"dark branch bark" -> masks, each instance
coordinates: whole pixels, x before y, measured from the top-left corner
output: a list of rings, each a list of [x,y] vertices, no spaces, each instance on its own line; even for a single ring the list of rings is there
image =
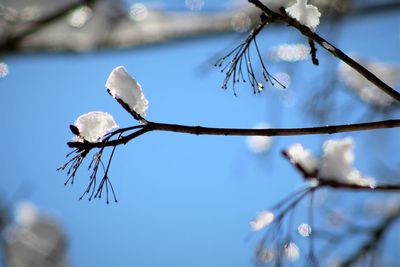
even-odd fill
[[[337,181],[333,180],[326,180],[318,179],[319,182],[318,187],[328,187],[336,189],[352,190],[363,191],[374,191],[385,192],[396,191],[400,191],[400,185],[389,185],[391,184],[385,185],[386,184],[378,185],[373,187],[347,183]]]
[[[220,128],[216,128],[197,126],[190,126],[174,124],[160,123],[145,121],[146,124],[133,127],[123,128],[117,130],[110,134],[122,133],[136,129],[140,129],[140,130],[112,141],[92,143],[88,142],[69,142],[68,145],[72,148],[86,149],[97,148],[105,146],[112,146],[124,144],[144,133],[151,131],[161,131],[182,133],[198,135],[211,135],[234,136],[283,136],[306,135],[328,134],[332,134],[345,132],[362,131],[378,129],[393,128],[400,127],[400,120],[388,120],[384,121],[363,123],[339,125],[303,128],[253,129]]]
[[[279,22],[286,23],[301,32],[301,34],[311,39],[317,43],[330,53],[344,62],[350,66],[359,73],[379,88],[384,92],[399,102],[400,102],[400,93],[395,90],[385,83],[375,75],[369,71],[361,65],[352,59],[347,55],[339,49],[333,45],[316,33],[312,31],[306,26],[303,25],[296,20],[292,18],[285,14],[280,14],[273,11],[266,6],[259,0],[247,0],[253,4],[260,9],[274,20]]]

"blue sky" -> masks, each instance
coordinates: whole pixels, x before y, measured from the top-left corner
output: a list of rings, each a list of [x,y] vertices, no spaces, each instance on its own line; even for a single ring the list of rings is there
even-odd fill
[[[232,43],[236,36],[226,35],[186,40],[162,45],[120,50],[107,50],[80,54],[66,53],[47,53],[12,55],[1,59],[9,65],[9,76],[0,80],[0,114],[2,151],[0,155],[3,198],[10,199],[21,187],[26,188],[21,198],[31,201],[42,211],[56,217],[67,233],[69,241],[69,259],[72,266],[251,266],[257,237],[244,241],[250,232],[249,221],[260,211],[270,206],[301,185],[301,178],[280,155],[280,150],[295,142],[302,142],[317,152],[323,137],[293,137],[275,138],[270,154],[255,156],[247,151],[244,137],[193,136],[159,132],[149,133],[117,149],[110,175],[120,203],[107,205],[102,201],[77,201],[86,186],[90,174],[82,167],[73,186],[64,187],[65,173],[56,172],[56,168],[66,161],[64,155],[70,151],[65,144],[73,137],[68,128],[80,114],[98,110],[111,113],[121,127],[137,123],[106,93],[104,85],[110,71],[118,65],[123,65],[139,81],[150,104],[146,116],[151,121],[221,127],[250,127],[263,120],[275,127],[295,127],[316,125],[301,112],[302,104],[312,88],[311,84],[324,71],[308,62],[297,63],[293,84],[290,89],[296,100],[291,107],[280,101],[280,92],[268,86],[261,95],[253,95],[251,88],[241,87],[236,98],[230,89],[226,91],[220,89],[224,75],[211,66],[206,72],[199,73],[199,66]],[[345,52],[354,51],[369,58],[396,63],[400,62],[400,23],[398,15],[393,13],[345,21],[336,42]],[[265,51],[278,43],[304,41],[292,29],[270,28],[265,35]],[[356,109],[362,106],[351,96],[343,92],[335,95]],[[358,116],[356,111],[347,117],[337,116],[334,122],[343,123],[357,121]],[[359,169],[374,170],[368,165],[369,157],[358,156]],[[353,135],[356,140],[373,140],[373,135],[364,133]],[[320,61],[322,65],[331,61],[325,52],[320,52]],[[286,65],[271,65],[272,74],[285,69]],[[368,155],[362,144],[355,149],[358,154]],[[322,26],[321,33],[326,35]]]

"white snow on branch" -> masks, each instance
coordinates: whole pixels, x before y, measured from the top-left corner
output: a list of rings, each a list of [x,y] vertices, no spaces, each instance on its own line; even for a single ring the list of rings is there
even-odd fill
[[[307,0],[297,0],[297,2],[293,5],[285,9],[288,15],[297,20],[302,24],[308,27],[313,31],[315,31],[320,22],[319,18],[321,14],[316,6],[310,5],[307,4]]]
[[[296,1],[294,0],[264,0],[263,3],[266,6],[270,9],[275,12],[280,13],[279,9],[282,7],[286,8],[287,7],[291,5]]]
[[[272,141],[272,137],[268,136],[248,136],[246,140],[247,146],[250,151],[254,153],[259,154],[264,153],[268,151],[271,145]],[[271,127],[266,123],[262,122],[257,124],[254,128],[255,129],[266,129]]]
[[[119,66],[113,69],[108,78],[105,85],[111,95],[115,98],[120,100],[129,106],[130,109],[143,117],[146,115],[145,112],[148,107],[148,102],[144,95],[141,86],[132,76],[131,77],[123,66]]]
[[[350,137],[346,137],[348,138],[337,140],[327,140],[323,145],[323,151],[322,162],[320,170],[320,175],[324,177],[329,177],[330,179],[339,180],[347,179],[347,177],[353,169],[353,165],[355,157],[353,151],[353,141]]]
[[[28,227],[32,225],[37,221],[38,217],[38,212],[36,206],[30,202],[24,201],[17,203],[17,204],[15,208],[15,219],[17,224],[21,226]]]
[[[297,261],[300,255],[300,250],[298,246],[293,242],[290,242],[284,245],[284,255],[286,259],[290,262],[294,262]]]
[[[317,172],[319,180],[331,180],[351,184],[374,187],[376,181],[372,178],[363,176],[360,171],[353,167],[355,156],[353,151],[354,145],[353,139],[349,137],[346,138],[335,140],[334,139],[328,140],[323,144],[323,155],[319,160],[314,157],[309,150],[304,149],[301,144],[294,144],[285,151],[291,162],[296,164],[310,177],[314,177]]]
[[[85,140],[91,142],[99,142],[104,135],[114,128],[118,127],[112,115],[105,112],[96,111],[90,112],[82,115],[75,121],[74,126],[78,128],[79,132],[79,136],[75,137],[74,141],[84,142],[82,141]]]
[[[297,144],[292,145],[286,152],[292,162],[299,165],[307,174],[311,174],[315,173],[318,167],[319,161],[312,154],[309,150],[305,149],[304,148],[301,144],[297,143]]]
[[[344,63],[340,63],[338,67],[338,76],[348,88],[354,91],[362,100],[375,106],[384,108],[389,106],[393,104],[394,102],[393,98],[387,95],[348,65]],[[370,61],[358,57],[354,57],[354,59],[369,70],[376,75],[391,87],[394,87],[395,85],[400,83],[400,67],[385,63]]]
[[[320,167],[320,177],[328,180],[332,180],[365,186],[374,186],[375,184],[374,179],[367,177],[363,177],[359,171],[353,167],[355,156],[353,151],[354,145],[353,139],[349,137],[337,140],[329,140],[325,142],[323,146],[323,150],[322,163]]]

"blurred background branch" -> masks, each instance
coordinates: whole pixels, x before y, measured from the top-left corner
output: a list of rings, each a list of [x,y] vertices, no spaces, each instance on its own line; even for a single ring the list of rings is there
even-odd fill
[[[246,4],[237,4],[226,10],[213,10],[198,12],[180,10],[174,11],[168,11],[142,3],[135,3],[130,6],[120,0],[84,0],[80,1],[64,0],[57,1],[41,0],[33,0],[28,3],[23,0],[5,0],[0,3],[0,53],[16,53],[24,51],[46,51],[50,50],[63,51],[86,51],[104,48],[130,47],[147,44],[155,44],[184,38],[235,31],[246,31],[259,20],[259,10]],[[350,16],[371,13],[400,7],[400,3],[396,1],[367,1],[363,3],[356,1],[337,0],[333,1],[318,0],[314,1],[325,18],[336,18],[340,16]]]

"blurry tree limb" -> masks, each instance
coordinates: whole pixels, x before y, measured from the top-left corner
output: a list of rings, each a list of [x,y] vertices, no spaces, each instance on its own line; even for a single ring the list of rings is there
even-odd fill
[[[147,9],[148,15],[143,21],[132,21],[129,17],[129,11],[120,0],[109,1],[97,0],[95,4],[93,0],[84,1],[80,0],[72,5],[70,0],[49,1],[47,6],[58,5],[60,9],[52,14],[58,19],[52,19],[44,25],[38,24],[36,26],[25,21],[22,26],[28,26],[33,32],[29,32],[29,38],[13,37],[19,34],[20,27],[2,27],[0,22],[0,32],[9,32],[9,37],[1,33],[0,43],[6,43],[13,44],[0,47],[0,53],[11,53],[29,51],[47,51],[51,50],[62,51],[85,51],[102,48],[132,47],[141,45],[161,43],[179,39],[234,31],[233,24],[238,15],[247,20],[254,26],[259,18],[258,9],[249,5],[237,6],[223,10],[204,12],[175,11],[157,10],[150,7]],[[395,9],[400,7],[400,2],[393,1],[388,3],[375,3],[368,5],[362,5],[346,0],[336,0],[334,1],[318,1],[318,7],[326,19],[330,17],[362,15]],[[62,11],[68,9],[72,10],[80,5],[87,5],[93,2],[93,17],[81,28],[70,27],[67,22],[59,18],[65,17]],[[1,4],[7,6],[26,5],[27,0],[7,0]],[[29,0],[29,6],[37,6],[42,8],[38,3],[46,3],[45,1]],[[8,38],[15,39],[7,42]]]
[[[49,14],[46,14],[39,19],[31,23],[21,30],[13,32],[6,38],[0,42],[0,52],[4,53],[16,50],[22,40],[28,36],[33,34],[63,18],[69,13],[80,6],[85,5],[90,5],[95,4],[96,0],[81,0],[79,1],[70,3],[60,8]]]
[[[340,263],[340,266],[345,267],[355,266],[361,259],[370,253],[376,250],[381,243],[384,239],[385,235],[390,229],[393,224],[399,219],[400,215],[400,207],[398,207],[396,211],[393,212],[388,216],[382,220],[382,222],[372,229],[369,233],[369,238],[352,254],[346,259]]]

